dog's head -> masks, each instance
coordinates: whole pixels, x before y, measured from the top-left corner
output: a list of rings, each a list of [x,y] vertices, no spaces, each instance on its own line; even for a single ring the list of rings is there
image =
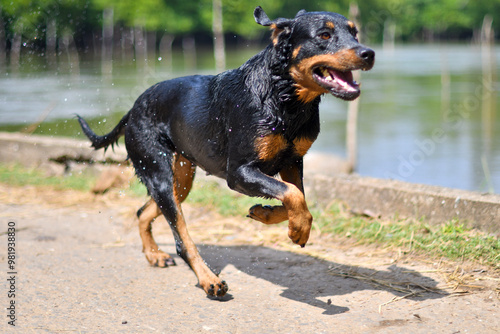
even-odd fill
[[[312,101],[321,95],[328,92],[337,97],[346,100],[353,100],[360,95],[360,85],[353,80],[352,70],[369,70],[374,66],[375,52],[359,43],[355,24],[339,14],[327,12],[307,12],[303,10],[298,12],[295,18],[291,19],[280,18],[271,21],[261,7],[257,7],[254,12],[255,21],[264,26],[269,26],[273,30],[271,39],[276,50],[281,53],[287,53],[281,55],[286,61],[286,69],[295,83],[298,99],[306,103]]]

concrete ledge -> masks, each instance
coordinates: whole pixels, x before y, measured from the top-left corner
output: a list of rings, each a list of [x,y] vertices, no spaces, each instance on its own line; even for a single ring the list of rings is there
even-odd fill
[[[326,207],[333,200],[342,200],[355,212],[390,218],[394,217],[409,218],[424,218],[431,223],[441,223],[456,218],[473,226],[500,236],[500,195],[479,193],[433,186],[406,183],[400,181],[380,179],[343,174],[325,175],[320,172],[327,170],[333,173],[340,173],[345,167],[342,161],[337,158],[313,153],[309,153],[305,160],[305,185],[309,200],[313,198]],[[114,162],[124,162],[127,156],[124,146],[115,148],[114,152],[110,149],[105,155],[103,150],[95,151],[91,148],[89,142],[67,138],[55,138],[14,133],[0,133],[0,162],[15,162],[27,167],[37,167],[61,173],[72,167],[67,162],[65,166],[58,165],[61,170],[55,171],[58,164],[50,161],[64,156],[69,161],[89,161],[81,163],[72,163],[82,169],[82,164],[88,166],[88,162],[110,160]],[[317,161],[321,162],[320,169]]]
[[[104,150],[96,151],[90,147],[90,142],[68,138],[28,135],[20,133],[10,133],[0,132],[0,162],[15,162],[29,168],[40,168],[45,170],[50,174],[60,174],[81,160],[83,165],[91,164],[94,161],[105,161],[122,162],[126,160],[127,154],[124,147],[115,147],[114,151],[110,149],[104,154]],[[51,160],[64,158],[65,163],[56,163]]]
[[[355,212],[362,213],[368,212],[372,215],[390,218],[394,217],[407,218],[423,218],[430,223],[442,223],[457,218],[462,222],[468,223],[475,227],[500,236],[500,195],[480,193],[404,182],[351,175],[328,176],[316,174],[305,182],[312,194],[321,204],[326,205],[335,199],[343,201]]]

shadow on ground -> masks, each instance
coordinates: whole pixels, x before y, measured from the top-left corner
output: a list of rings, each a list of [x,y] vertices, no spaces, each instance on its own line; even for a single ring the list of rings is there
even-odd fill
[[[405,298],[413,300],[423,300],[441,298],[448,294],[443,290],[437,289],[438,282],[415,271],[401,266],[391,265],[385,270],[376,270],[359,266],[353,267],[329,261],[320,260],[309,256],[258,246],[214,246],[201,245],[199,249],[204,259],[216,273],[221,272],[229,263],[239,270],[247,274],[286,288],[280,296],[324,309],[324,314],[338,314],[348,312],[350,308],[331,305],[330,300],[324,301],[318,298],[339,295],[347,295],[357,291],[368,290],[385,290],[395,295],[395,297],[409,295]],[[392,282],[395,284],[381,284],[376,282]],[[408,291],[416,293],[408,295]],[[231,282],[228,283],[231,288]]]

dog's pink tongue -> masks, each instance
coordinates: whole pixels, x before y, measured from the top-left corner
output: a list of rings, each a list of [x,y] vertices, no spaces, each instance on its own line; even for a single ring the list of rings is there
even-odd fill
[[[353,78],[352,72],[350,71],[345,72],[337,71],[330,69],[329,68],[329,72],[331,76],[335,81],[338,84],[344,89],[348,91],[354,92],[359,90],[359,84],[354,81]]]

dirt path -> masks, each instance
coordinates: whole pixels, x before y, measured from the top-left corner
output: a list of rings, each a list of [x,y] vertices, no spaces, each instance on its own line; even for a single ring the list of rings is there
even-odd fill
[[[142,255],[139,237],[134,224],[133,213],[141,202],[114,193],[98,198],[76,192],[43,190],[35,188],[16,188],[0,185],[0,212],[2,223],[0,246],[1,265],[3,274],[1,332],[36,333],[76,332],[81,333],[399,333],[500,333],[500,301],[494,289],[475,290],[463,286],[456,290],[450,289],[440,264],[426,263],[383,250],[333,242],[324,236],[313,234],[311,244],[301,251],[286,240],[286,226],[267,227],[242,218],[222,218],[210,211],[191,207],[185,208],[192,235],[209,265],[220,272],[229,285],[229,295],[222,301],[206,298],[194,275],[183,261],[175,255],[177,266],[165,269],[151,268]],[[8,222],[14,222],[16,230],[16,327],[9,326],[6,307],[13,298],[8,298],[7,235]],[[171,254],[175,253],[172,237],[162,224],[157,223],[158,240],[162,248]],[[320,255],[322,260],[308,254]],[[465,289],[470,293],[457,293]]]

